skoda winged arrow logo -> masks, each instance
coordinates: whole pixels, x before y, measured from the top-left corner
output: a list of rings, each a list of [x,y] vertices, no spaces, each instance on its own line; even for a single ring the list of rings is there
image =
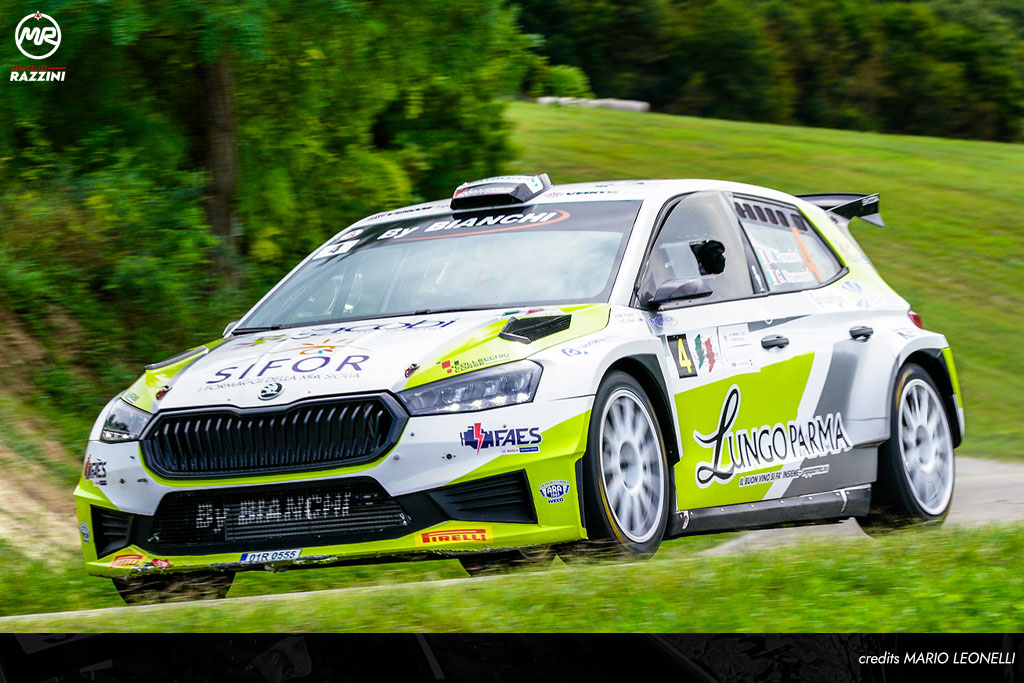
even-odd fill
[[[271,400],[281,394],[283,387],[281,383],[273,382],[266,385],[260,390],[259,397],[262,400]]]

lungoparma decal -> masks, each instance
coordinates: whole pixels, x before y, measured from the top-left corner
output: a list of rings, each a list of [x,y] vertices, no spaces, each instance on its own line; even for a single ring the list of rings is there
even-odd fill
[[[717,429],[707,435],[693,430],[693,438],[698,444],[712,451],[711,461],[698,463],[695,469],[695,480],[698,487],[705,488],[714,483],[728,484],[737,474],[788,462],[836,454],[851,450],[852,446],[847,437],[840,412],[818,415],[804,421],[795,420],[745,429],[733,430],[741,404],[741,393],[738,386],[732,384],[723,403]]]

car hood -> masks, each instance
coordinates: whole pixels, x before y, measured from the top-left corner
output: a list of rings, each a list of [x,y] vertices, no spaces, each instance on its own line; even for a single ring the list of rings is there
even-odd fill
[[[494,365],[522,359],[548,347],[598,331],[607,325],[610,307],[607,303],[577,306],[506,309],[372,319],[240,335],[210,343],[153,366],[122,396],[126,401],[151,412],[216,405],[227,405],[246,408],[285,404],[317,396],[401,390]],[[533,328],[524,336],[498,335],[515,319],[514,327]]]

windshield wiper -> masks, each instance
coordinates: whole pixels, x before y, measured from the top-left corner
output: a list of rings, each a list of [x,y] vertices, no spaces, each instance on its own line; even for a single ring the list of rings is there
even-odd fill
[[[230,333],[233,335],[259,332],[274,331],[282,329],[285,327],[282,323],[269,326],[261,327],[237,328]]]

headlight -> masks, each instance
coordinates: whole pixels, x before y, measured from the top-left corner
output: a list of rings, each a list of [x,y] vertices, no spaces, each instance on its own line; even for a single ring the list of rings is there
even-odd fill
[[[104,423],[99,440],[108,443],[118,443],[128,441],[137,440],[152,416],[151,414],[135,407],[119,399],[111,409]]]
[[[472,372],[462,376],[438,381],[399,393],[399,398],[412,416],[423,415],[468,412],[531,402],[535,394],[542,371],[541,366],[535,362],[524,360]]]

